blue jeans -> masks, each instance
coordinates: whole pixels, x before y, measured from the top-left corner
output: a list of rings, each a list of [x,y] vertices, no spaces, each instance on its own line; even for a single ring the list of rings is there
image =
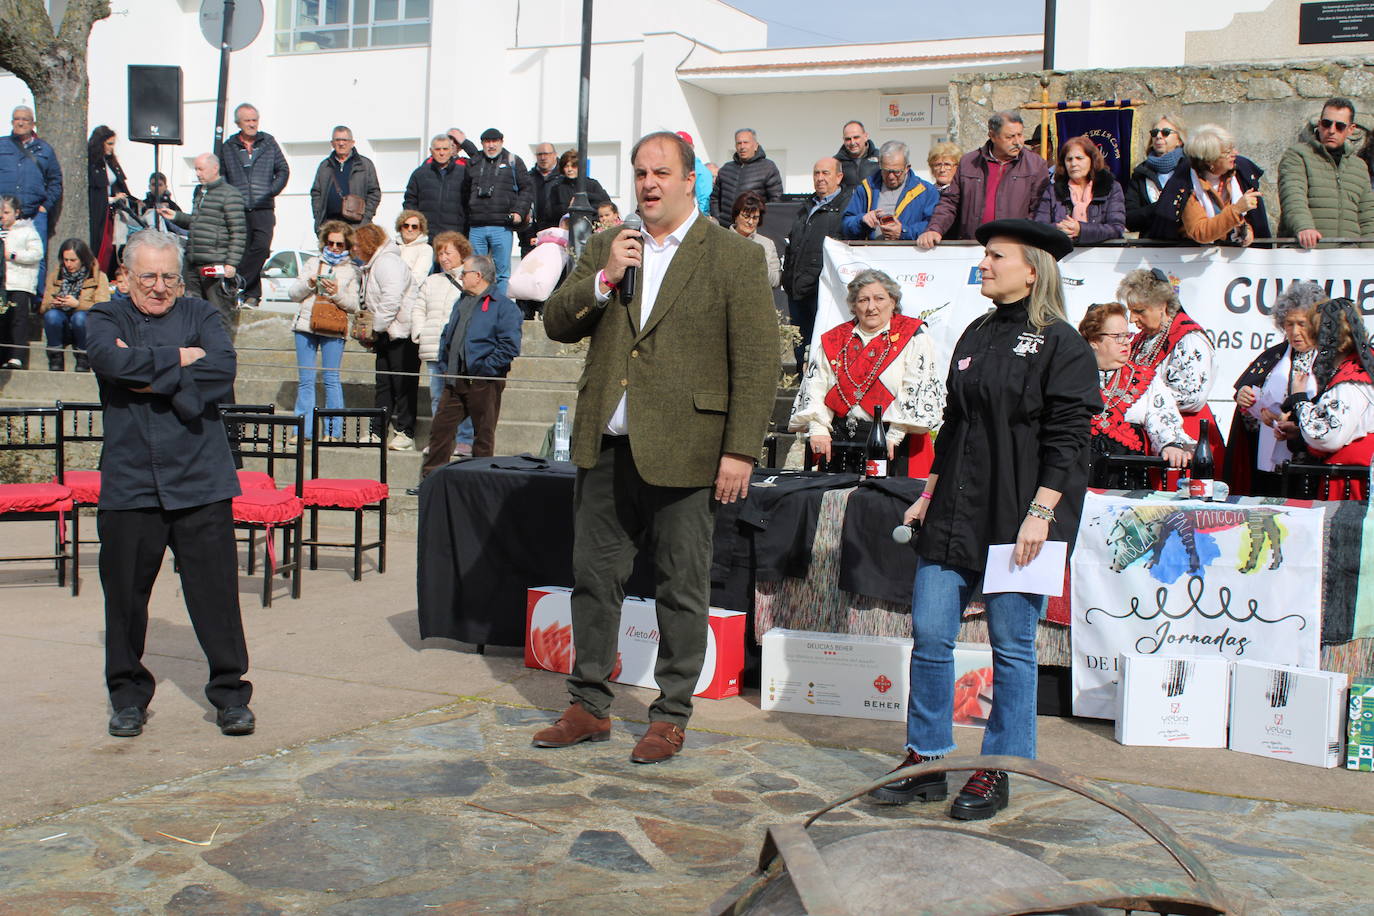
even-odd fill
[[[943,755],[955,750],[952,728],[954,670],[953,651],[962,615],[972,589],[981,583],[982,573],[919,559],[913,590],[912,613],[913,647],[911,655],[906,748],[927,757]],[[1037,666],[1035,641],[1038,622],[1046,603],[1043,596],[1018,593],[998,593],[984,596],[994,667],[992,710],[982,740],[982,754],[1036,757]]]
[[[493,260],[496,271],[495,289],[502,295],[506,295],[506,285],[510,275],[512,244],[512,231],[504,226],[475,226],[470,229],[469,238],[474,254],[488,255]]]
[[[33,227],[38,236],[43,253],[38,265],[37,283],[34,308],[36,309],[41,301],[46,290],[47,254],[49,214],[45,211],[38,211],[33,214],[32,219]]]
[[[64,349],[66,335],[69,329],[74,350],[81,351],[86,350],[86,328],[87,312],[77,309],[54,307],[43,313],[43,322],[47,347],[56,350]]]
[[[431,418],[437,415],[440,401],[445,387],[445,381],[438,373],[438,360],[427,361],[429,373],[431,400]],[[470,416],[464,418],[455,435],[455,444],[459,443],[471,445],[474,441],[474,434],[472,421]]]
[[[329,337],[301,331],[294,332],[298,369],[298,387],[294,410],[294,414],[305,417],[305,436],[310,439],[313,431],[314,413],[316,401],[316,350],[320,353],[323,370],[323,379],[325,391],[325,405],[327,409],[339,409],[345,406],[339,370],[341,365],[345,342],[342,338]],[[326,421],[325,435],[336,436],[340,433],[338,417]]]

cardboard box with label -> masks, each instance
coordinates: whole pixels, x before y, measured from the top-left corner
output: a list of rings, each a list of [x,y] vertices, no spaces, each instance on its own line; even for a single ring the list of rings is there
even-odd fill
[[[1232,666],[1230,730],[1230,748],[1237,751],[1327,768],[1339,766],[1343,758],[1347,675],[1340,673],[1236,660]]]
[[[1221,748],[1227,745],[1227,712],[1229,663],[1223,659],[1200,657],[1172,657],[1123,652],[1118,661],[1119,678],[1117,686],[1115,737],[1123,745]]]
[[[1352,770],[1374,771],[1374,678],[1358,678],[1353,680],[1350,688],[1346,767]]]
[[[911,642],[909,638],[838,634],[775,628],[765,634],[762,641],[761,710],[905,721]]]
[[[525,666],[567,674],[571,672],[575,649],[572,637],[570,599],[571,589],[559,585],[528,589],[525,652]],[[746,615],[742,612],[709,608],[705,662],[693,695],[704,698],[717,699],[738,695],[744,659],[744,631]],[[622,605],[617,658],[610,680],[618,683],[655,688],[654,670],[658,654],[658,631],[656,605],[652,599],[626,597]]]

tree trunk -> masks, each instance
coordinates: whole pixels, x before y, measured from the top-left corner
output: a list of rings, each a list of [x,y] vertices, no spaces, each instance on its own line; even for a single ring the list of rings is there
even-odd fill
[[[22,79],[33,94],[38,134],[53,147],[63,174],[63,197],[57,213],[49,213],[49,233],[59,241],[69,238],[89,239],[88,164],[86,147],[88,95],[87,48],[93,23],[110,16],[109,0],[69,0],[59,29],[54,29],[43,0],[0,0],[0,65]],[[47,246],[50,267],[56,245]]]

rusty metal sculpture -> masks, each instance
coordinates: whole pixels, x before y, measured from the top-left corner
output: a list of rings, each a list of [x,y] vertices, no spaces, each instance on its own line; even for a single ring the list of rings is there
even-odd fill
[[[888,783],[924,774],[981,769],[1000,770],[1040,779],[1096,802],[1128,819],[1163,848],[1187,877],[1170,879],[1068,880],[1033,860],[1032,883],[1020,887],[982,888],[959,900],[944,899],[934,906],[908,896],[901,900],[901,912],[914,916],[957,913],[961,916],[988,916],[1095,911],[1093,907],[1194,916],[1256,916],[1275,912],[1271,907],[1225,892],[1202,863],[1182,842],[1177,833],[1144,806],[1113,788],[1046,763],[1018,757],[982,756],[935,760],[897,770],[814,813],[803,822],[769,827],[756,870],[710,906],[709,916],[739,916],[783,911],[762,903],[768,889],[782,882],[790,882],[791,911],[817,916],[861,916],[848,905],[823,855],[806,830],[824,815]],[[980,837],[965,837],[988,850],[1005,850],[1001,843]],[[934,836],[936,827],[901,831]],[[878,830],[853,839],[864,839],[894,832]]]

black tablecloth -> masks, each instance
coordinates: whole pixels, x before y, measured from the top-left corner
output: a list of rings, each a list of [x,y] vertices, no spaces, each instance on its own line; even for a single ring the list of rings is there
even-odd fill
[[[546,585],[572,586],[573,503],[574,465],[521,456],[459,461],[433,473],[421,487],[417,579],[421,638],[444,637],[480,645],[523,646],[527,588]],[[855,485],[856,476],[761,469],[754,474],[749,499],[716,509],[711,577],[713,606],[752,613],[754,582],[806,575],[821,500],[826,490]],[[646,597],[655,595],[651,564],[641,557],[626,587],[627,594]],[[909,592],[910,574],[903,585]]]

